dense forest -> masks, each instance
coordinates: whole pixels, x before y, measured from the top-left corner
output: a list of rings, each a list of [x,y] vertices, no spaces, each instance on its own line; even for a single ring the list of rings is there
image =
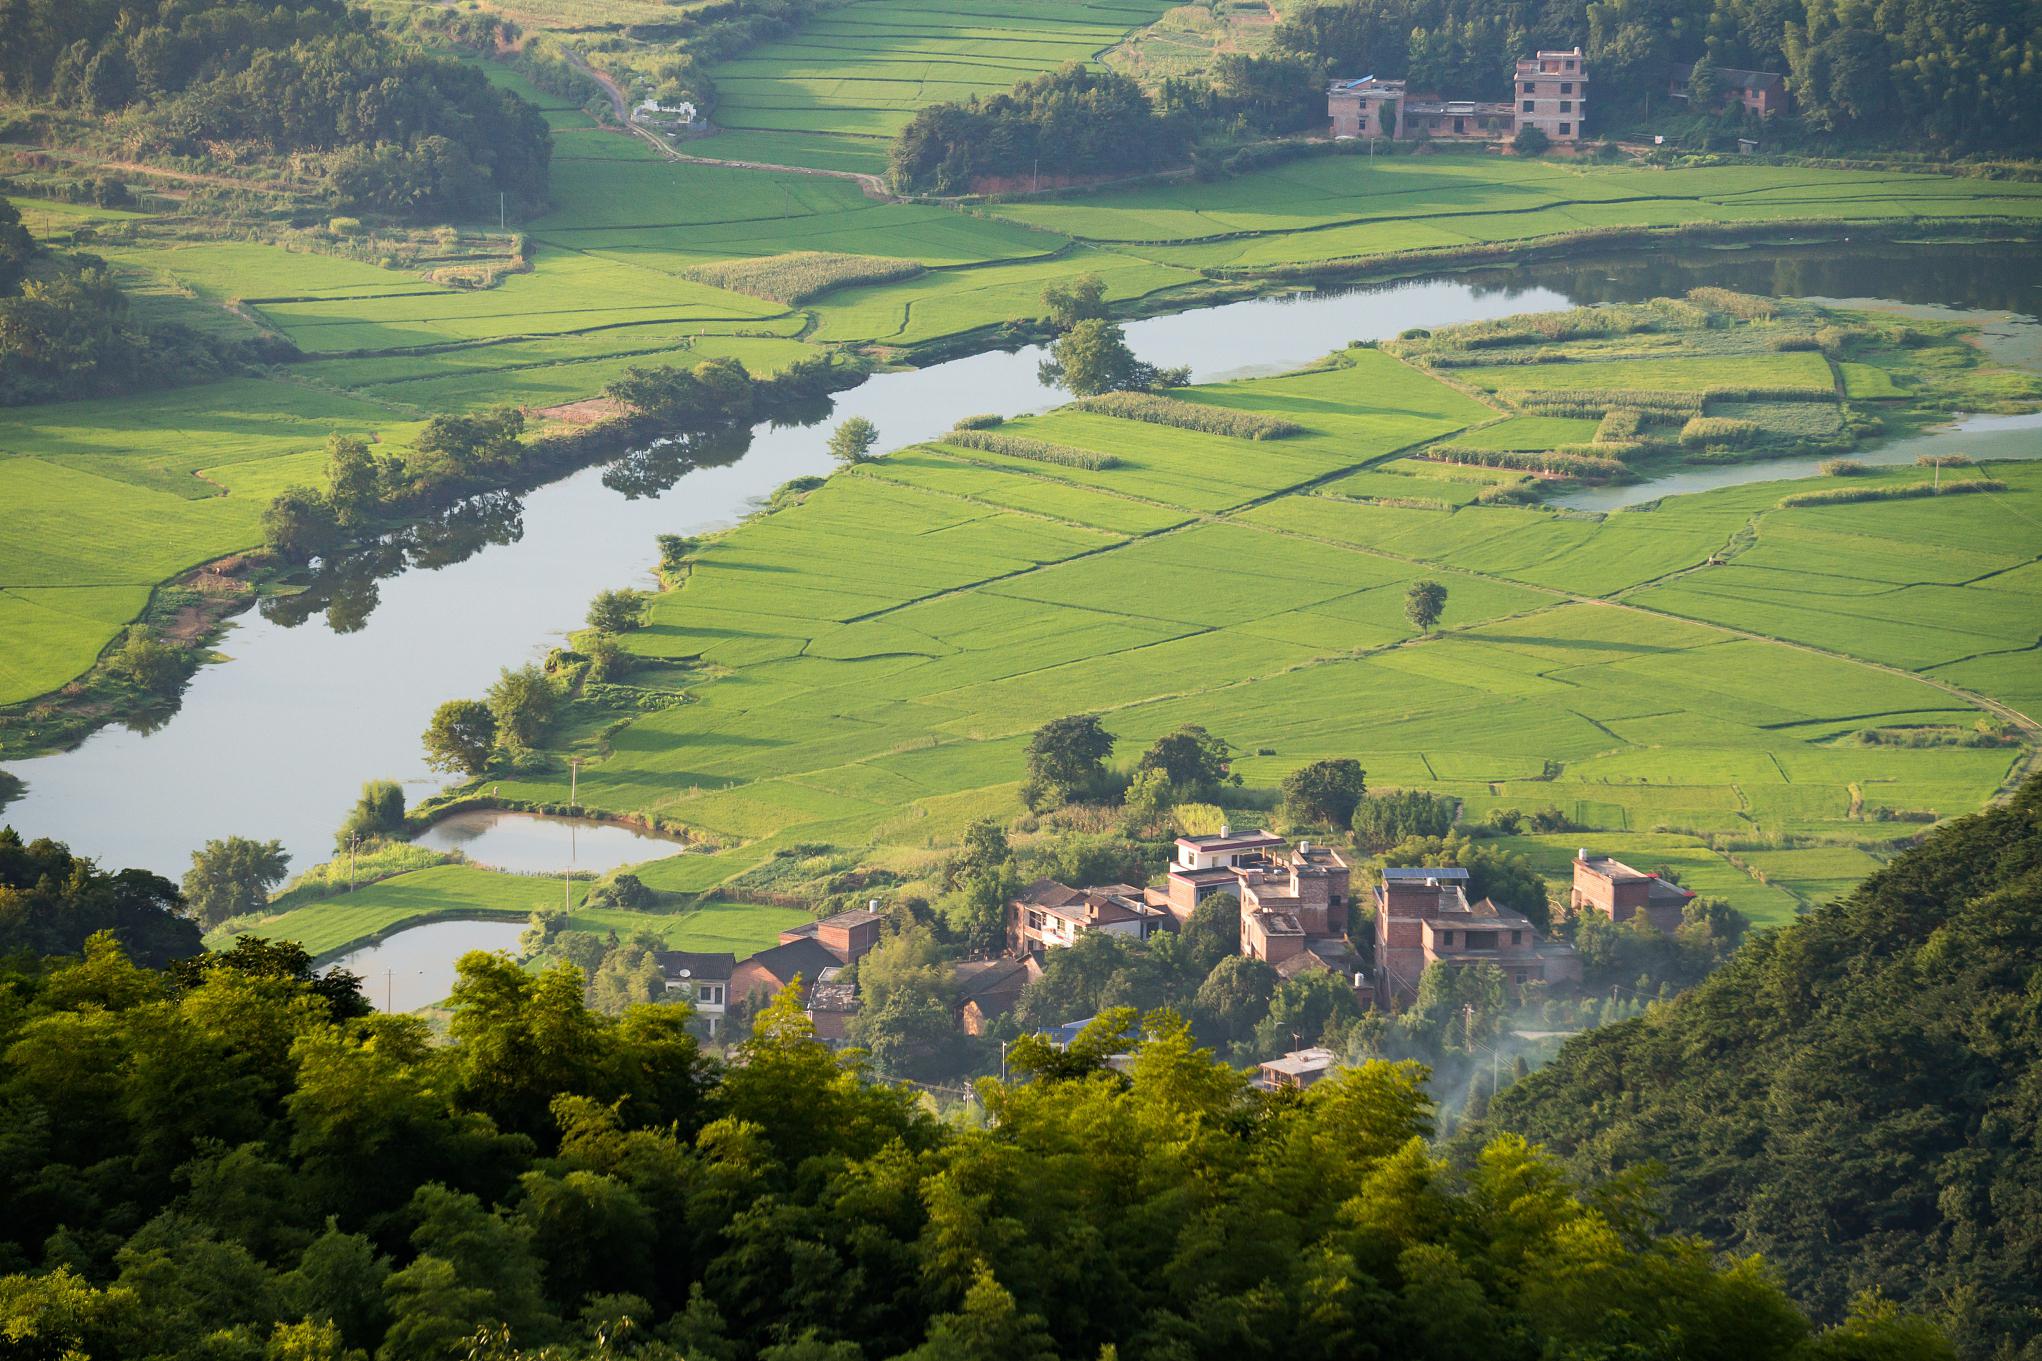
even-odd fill
[[[1652,1162],[1661,1166],[1670,1228],[1766,1258],[1796,1296],[1825,1316],[1839,1313],[1857,1293],[1877,1287],[1914,1306],[1940,1313],[1969,1356],[2042,1358],[2042,971],[2042,779],[2031,780],[2010,804],[1946,825],[1842,900],[1756,941],[1680,1000],[1570,1042],[1555,1062],[1497,1098],[1492,1123],[1561,1152],[1582,1176],[1605,1177]]]
[[[0,4],[0,89],[12,97],[109,117],[135,155],[203,155],[219,142],[241,143],[271,154],[322,153],[333,202],[345,207],[429,217],[493,212],[500,192],[514,208],[536,208],[546,202],[552,136],[537,109],[493,85],[475,68],[423,53],[372,28],[366,14],[341,0],[298,0],[296,7],[245,0],[7,0]]]
[[[1718,1262],[1698,1240],[1656,1236],[1635,1178],[1578,1191],[1520,1138],[1499,1136],[1458,1174],[1428,1152],[1431,1113],[1417,1066],[1369,1062],[1291,1096],[1255,1093],[1168,1013],[1109,1012],[1065,1051],[1031,1038],[1011,1047],[1014,1082],[981,1085],[982,1116],[939,1119],[911,1091],[868,1081],[858,1060],[815,1041],[792,988],[761,1015],[732,1064],[699,1053],[682,1005],[641,1005],[609,1018],[587,1009],[572,965],[532,973],[497,955],[464,959],[444,1038],[415,1018],[373,1016],[349,975],[314,975],[302,950],[243,936],[232,949],[139,968],[119,944],[170,931],[183,910],[164,880],[139,881],[113,914],[87,903],[120,886],[52,846],[0,838],[0,942],[16,950],[0,967],[0,1327],[10,1356],[275,1361],[435,1361],[636,1356],[651,1361],[1000,1361],[1315,1358],[1617,1357],[1745,1361],[1949,1355],[1929,1326],[1872,1303],[1840,1327],[1816,1332],[1754,1261]],[[79,955],[38,960],[32,951],[96,925]]]
[[[1590,126],[1600,134],[1624,131],[1668,103],[1668,70],[1676,62],[1779,72],[1787,77],[1799,125],[1807,134],[1946,149],[2005,148],[2031,152],[2042,137],[2042,11],[2024,0],[1907,0],[1903,3],[1841,3],[1831,0],[1324,0],[1290,14],[1277,31],[1277,49],[1317,59],[1333,74],[1408,78],[1415,87],[1477,98],[1508,98],[1513,61],[1539,47],[1585,46],[1591,75]]]

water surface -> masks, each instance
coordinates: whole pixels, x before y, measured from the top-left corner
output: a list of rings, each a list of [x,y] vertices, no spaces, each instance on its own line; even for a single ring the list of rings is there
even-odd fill
[[[460,957],[474,950],[515,952],[526,923],[503,920],[452,919],[426,923],[405,929],[379,942],[342,955],[330,963],[362,976],[362,990],[378,1010],[403,1013],[434,1005],[448,997],[456,977],[455,965]]]
[[[575,869],[602,873],[682,852],[682,843],[615,823],[586,818],[568,818],[500,810],[466,810],[441,819],[413,840],[432,849],[462,851],[473,864],[530,874],[556,874]]]

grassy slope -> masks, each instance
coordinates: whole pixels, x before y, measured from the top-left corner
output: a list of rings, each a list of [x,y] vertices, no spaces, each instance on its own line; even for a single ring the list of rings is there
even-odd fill
[[[1933,520],[1952,535],[1966,519],[2002,546],[1988,558],[1916,565],[1987,615],[2020,613],[1990,582],[1954,583],[1984,567],[2015,569],[2042,549],[2029,525],[2042,521],[2042,468],[2013,466],[2006,495],[1777,511],[1780,484],[1733,489],[1595,520],[1513,507],[1367,505],[1311,488],[1371,460],[1371,477],[1424,490],[1447,480],[1403,472],[1395,451],[1488,417],[1488,409],[1377,351],[1355,351],[1322,371],[1201,390],[1199,400],[1295,414],[1307,435],[1252,444],[1065,411],[1010,424],[1011,431],[1115,452],[1119,468],[1066,469],[938,445],[889,457],[704,547],[683,589],[661,596],[635,650],[697,667],[688,704],[635,719],[581,775],[581,797],[616,812],[659,812],[721,837],[734,849],[647,866],[648,883],[699,892],[794,840],[905,847],[938,842],[985,808],[1010,808],[1026,732],[1060,713],[1102,711],[1127,751],[1182,722],[1203,722],[1247,752],[1238,768],[1259,786],[1310,759],[1361,754],[1376,785],[1424,785],[1462,795],[1471,811],[1554,804],[1622,846],[1662,825],[1733,837],[1814,836],[1878,845],[1896,830],[1852,809],[1973,809],[2001,783],[2018,753],[2005,749],[1862,746],[1849,739],[1864,727],[1973,724],[1978,706],[1907,674],[1909,628],[1841,619],[1829,635],[1784,621],[1761,603],[1709,613],[1633,589],[1703,563],[1757,515],[1761,546],[1844,519],[1851,540],[1830,545],[1837,577],[1867,571]],[[1852,849],[1754,863],[1776,886],[1754,883],[1688,835],[1662,848],[1762,921],[1863,870],[1871,859]],[[1401,615],[1404,587],[1423,575],[1450,587],[1445,631],[1420,640]],[[1736,583],[1741,568],[1706,568],[1679,580]],[[532,800],[561,797],[547,780],[512,787]]]

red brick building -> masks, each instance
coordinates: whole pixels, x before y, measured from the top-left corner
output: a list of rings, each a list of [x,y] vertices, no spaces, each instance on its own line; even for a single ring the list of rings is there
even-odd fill
[[[1501,970],[1513,996],[1528,983],[1562,984],[1580,981],[1580,959],[1569,944],[1545,941],[1527,917],[1487,899],[1471,904],[1466,897],[1467,870],[1453,867],[1387,868],[1376,890],[1375,954],[1377,995],[1395,1006],[1415,999],[1423,973],[1430,967],[1493,963]]]
[[[1373,76],[1333,81],[1328,90],[1329,115],[1334,138],[1378,137],[1396,141],[1427,139],[1497,142],[1512,140],[1523,127],[1537,127],[1556,145],[1573,145],[1583,140],[1589,76],[1582,49],[1541,50],[1516,62],[1510,101],[1480,101],[1446,98],[1432,91],[1411,92],[1403,80],[1380,80]]]
[[[1019,956],[1070,945],[1085,932],[1098,931],[1143,940],[1172,925],[1171,913],[1145,889],[1127,883],[1075,889],[1046,877],[1031,884],[1007,904],[1007,952]]]
[[[1697,895],[1652,873],[1639,871],[1608,856],[1591,856],[1584,847],[1573,862],[1572,906],[1576,912],[1595,911],[1615,922],[1626,922],[1641,914],[1659,931],[1670,934],[1681,925],[1686,907]]]
[[[1784,77],[1778,73],[1719,67],[1712,69],[1719,91],[1718,108],[1739,107],[1762,118],[1770,117],[1788,108],[1788,94]],[[1670,67],[1667,93],[1672,100],[1689,102],[1694,63],[1680,63]]]
[[[880,914],[872,909],[851,909],[820,921],[804,923],[780,932],[780,943],[784,945],[811,938],[828,950],[843,964],[853,963],[878,944],[882,922]]]

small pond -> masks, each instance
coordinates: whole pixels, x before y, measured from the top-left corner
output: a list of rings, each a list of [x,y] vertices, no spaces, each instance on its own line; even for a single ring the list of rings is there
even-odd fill
[[[520,873],[555,874],[573,869],[605,873],[624,866],[674,855],[685,849],[681,843],[619,824],[592,819],[549,816],[501,810],[466,810],[444,817],[413,841],[431,849],[463,852],[472,863]]]
[[[515,952],[527,923],[513,920],[447,919],[418,925],[394,934],[380,942],[354,950],[329,962],[361,976],[363,991],[379,1011],[404,1013],[435,1005],[448,997],[456,977],[455,964],[462,956],[475,950]]]

